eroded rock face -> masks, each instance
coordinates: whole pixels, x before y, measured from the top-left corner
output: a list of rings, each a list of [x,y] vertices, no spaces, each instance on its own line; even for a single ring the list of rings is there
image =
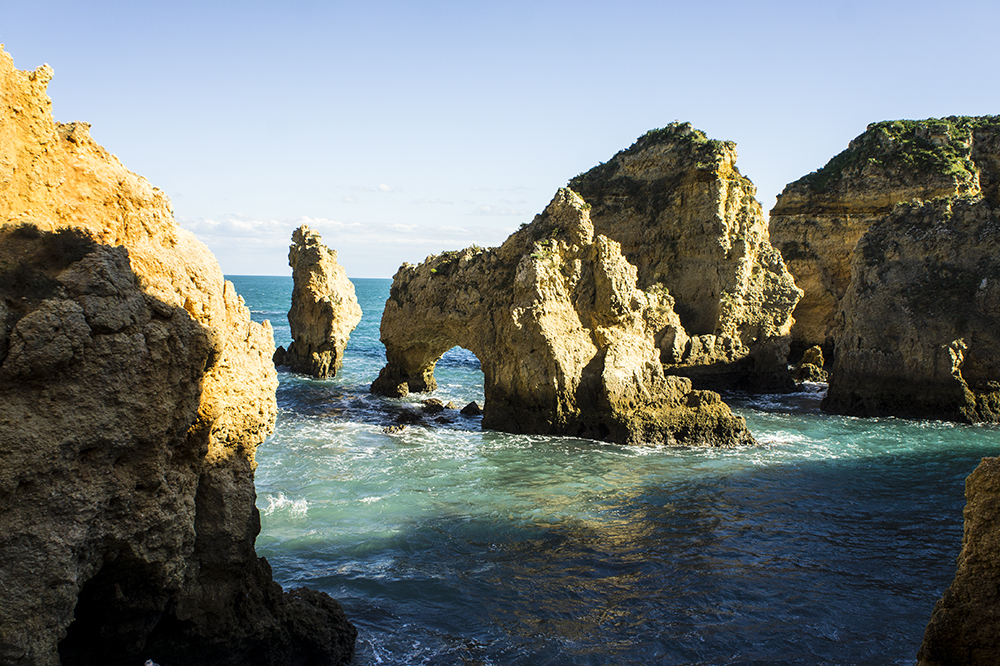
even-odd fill
[[[485,403],[482,426],[510,432],[570,435],[617,442],[731,446],[753,442],[743,423],[713,392],[692,390],[689,378],[664,376],[653,334],[668,327],[682,328],[667,293],[646,293],[636,287],[636,269],[624,259],[619,243],[594,233],[585,201],[568,189],[562,189],[542,214],[495,249],[474,248],[430,258],[417,267],[405,263],[395,277],[381,322],[381,338],[386,347],[387,364],[371,388],[374,392],[394,396],[435,389],[434,365],[444,352],[458,344],[478,356],[484,375]]]
[[[337,262],[337,253],[324,245],[318,233],[303,225],[294,231],[289,252],[289,263],[293,272],[292,304],[288,316],[293,341],[287,351],[280,347],[275,355],[275,364],[287,366],[294,371],[320,378],[335,376],[342,366],[343,354],[350,335],[361,319],[362,311],[357,300],[354,287],[343,268]]]
[[[850,285],[841,304],[845,327],[836,347],[828,394],[822,406],[826,411],[863,416],[893,415],[975,422],[1000,420],[1000,210],[986,200],[963,198],[902,205],[870,228],[856,248]]]
[[[966,481],[966,506],[964,510],[964,536],[955,579],[935,606],[918,655],[918,666],[984,666],[996,664],[1000,648],[1000,615],[996,612],[1000,596],[1000,567],[997,562],[998,544],[1000,540],[1000,458],[984,458]]]
[[[995,117],[953,117],[918,121],[893,121],[874,123],[822,169],[793,182],[783,190],[770,214],[770,239],[779,250],[804,295],[794,311],[793,346],[799,351],[813,345],[821,345],[827,353],[832,351],[840,332],[837,314],[851,279],[851,260],[856,244],[871,225],[887,216],[897,203],[941,197],[981,195],[996,203],[1000,166],[1000,121]]]
[[[7,53],[0,52],[0,338],[0,635],[0,663],[24,665],[140,663],[148,658],[168,664],[270,664],[344,661],[353,651],[354,631],[333,599],[305,589],[284,594],[252,547],[260,526],[253,483],[255,447],[272,431],[276,412],[271,327],[256,324],[206,248],[174,223],[167,198],[91,140],[85,124],[55,125],[45,87],[52,70],[17,71]]]
[[[754,185],[737,170],[735,143],[711,140],[687,123],[675,123],[663,129],[651,131],[607,162],[571,180],[569,186],[593,206],[590,214],[596,232],[620,243],[626,259],[637,267],[638,287],[644,290],[667,288],[683,325],[684,335],[678,337],[673,329],[658,332],[657,341],[667,373],[690,376],[698,385],[766,389],[792,388],[787,361],[791,314],[801,294],[770,240]]]

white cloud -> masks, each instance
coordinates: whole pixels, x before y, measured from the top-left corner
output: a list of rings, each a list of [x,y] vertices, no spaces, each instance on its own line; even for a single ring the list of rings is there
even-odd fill
[[[346,196],[342,199],[344,203],[348,203],[350,204],[357,203],[357,199],[353,196]]]
[[[411,232],[417,229],[419,225],[392,224],[389,224],[387,228],[397,231],[407,232]]]
[[[453,205],[455,202],[446,200],[438,199],[432,199],[423,198],[419,199],[415,199],[410,202],[412,204],[416,204],[421,205],[425,204],[444,205]]]
[[[392,190],[388,185],[383,183],[378,186],[378,191],[386,193],[391,192]]]
[[[495,206],[489,205],[481,205],[472,212],[473,215],[494,216],[527,216],[531,213],[525,209],[507,205],[499,205]]]

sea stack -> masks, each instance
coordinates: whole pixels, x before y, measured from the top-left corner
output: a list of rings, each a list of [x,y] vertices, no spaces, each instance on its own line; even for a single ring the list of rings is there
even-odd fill
[[[870,226],[888,216],[898,202],[927,201],[940,197],[979,196],[996,202],[1000,176],[1000,119],[993,117],[953,117],[938,119],[875,122],[822,168],[786,186],[770,213],[770,236],[804,294],[794,311],[795,323],[791,332],[794,357],[812,345],[820,345],[829,357],[841,332],[840,303],[848,289],[855,246]]]
[[[343,268],[338,264],[336,251],[326,247],[318,233],[303,225],[294,231],[288,257],[293,274],[293,288],[291,308],[288,317],[293,341],[287,351],[279,347],[274,358],[275,364],[285,366],[293,371],[321,378],[334,377],[342,366],[344,350],[349,340],[350,334],[361,320],[362,312],[357,300],[354,287]]]
[[[260,525],[254,491],[255,448],[272,432],[276,411],[271,325],[256,323],[208,250],[174,221],[167,197],[91,140],[86,123],[55,124],[46,90],[52,69],[21,72],[0,52],[0,401],[0,663],[21,665],[159,663],[174,665],[344,663],[352,657],[355,633],[338,604],[325,594],[305,589],[283,592],[253,548]]]
[[[833,356],[825,411],[860,416],[895,416],[975,422],[1000,420],[1000,213],[997,209],[1000,175],[1000,118],[952,118],[874,123],[822,169],[787,186],[771,215],[772,235],[806,293],[797,309],[793,337],[799,346],[820,345]]]
[[[595,232],[619,243],[625,258],[637,268],[637,286],[644,291],[663,290],[669,292],[685,333],[680,337],[667,330],[656,333],[666,373],[690,377],[698,387],[720,389],[780,390],[794,388],[787,365],[792,313],[802,293],[769,240],[768,229],[753,183],[736,169],[737,150],[734,142],[713,140],[687,123],[677,123],[649,132],[602,164],[572,179],[568,185],[592,206],[590,213]]]
[[[858,242],[852,264],[852,278],[841,304],[843,328],[836,345],[828,393],[821,406],[829,412],[859,416],[893,416],[940,419],[971,423],[1000,421],[1000,210],[984,199],[961,197],[898,205],[892,213],[872,225]]]
[[[736,417],[714,392],[693,389],[689,378],[665,375],[654,339],[658,331],[683,329],[670,296],[663,290],[645,292],[637,287],[636,268],[625,259],[618,242],[594,233],[589,206],[570,189],[561,189],[543,212],[495,249],[473,247],[428,258],[418,266],[404,264],[395,275],[381,323],[381,338],[386,348],[387,362],[371,391],[392,396],[435,389],[434,366],[443,353],[458,344],[478,356],[484,375],[483,427],[510,432],[576,436],[621,443],[731,446],[754,443],[741,417]]]

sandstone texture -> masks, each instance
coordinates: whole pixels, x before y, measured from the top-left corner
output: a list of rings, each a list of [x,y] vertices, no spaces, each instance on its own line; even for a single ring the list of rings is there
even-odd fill
[[[954,117],[916,121],[903,120],[873,123],[844,150],[821,169],[786,186],[770,213],[770,240],[779,249],[798,286],[805,292],[794,312],[795,322],[792,332],[792,345],[799,352],[812,345],[821,345],[827,353],[832,351],[840,332],[837,315],[851,279],[851,263],[855,245],[872,224],[886,217],[897,203],[946,197],[979,195],[996,203],[1000,178],[1000,119],[993,117]]]
[[[278,664],[337,663],[350,659],[355,634],[337,603],[324,594],[303,589],[285,593],[272,580],[269,566],[253,552],[259,525],[253,481],[255,449],[272,430],[276,412],[271,326],[256,324],[208,250],[174,222],[165,194],[125,168],[90,138],[87,124],[54,124],[46,91],[51,69],[23,72],[0,50],[0,587],[0,664],[25,665],[144,663],[145,658],[166,664]]]
[[[293,272],[293,287],[291,308],[288,317],[293,341],[287,351],[279,347],[274,358],[276,364],[286,366],[293,371],[321,378],[335,376],[342,366],[343,354],[350,335],[361,319],[362,311],[357,300],[354,287],[343,268],[337,262],[337,252],[324,245],[318,233],[303,225],[294,231],[289,252],[289,263]]]
[[[792,312],[801,295],[779,252],[772,245],[754,185],[736,169],[736,148],[733,142],[711,140],[687,123],[675,123],[665,128],[649,132],[610,160],[571,180],[569,186],[592,206],[590,216],[596,232],[620,243],[625,258],[637,267],[638,288],[646,291],[665,290],[673,299],[683,330],[670,326],[656,334],[666,372],[691,377],[698,386],[773,390],[793,387],[787,368]]]
[[[942,198],[930,202],[899,205],[886,217],[872,225],[859,242],[854,257],[851,282],[841,303],[845,326],[836,346],[828,394],[822,405],[826,411],[863,416],[891,415],[971,422],[1000,421],[1000,209],[981,198]]]
[[[501,247],[486,250],[476,247],[431,257],[418,266],[404,264],[396,274],[381,322],[381,337],[386,349],[387,363],[371,390],[391,397],[435,389],[434,366],[443,353],[457,344],[473,352],[480,360],[484,376],[483,427],[511,432],[571,435],[613,442],[728,446],[753,443],[742,418],[734,416],[715,392],[693,390],[689,378],[664,375],[654,333],[681,325],[666,291],[647,293],[637,287],[637,270],[624,257],[619,243],[594,232],[587,204],[570,189],[561,189],[543,213],[511,236]]]
[[[993,666],[1000,654],[1000,581],[1000,458],[984,458],[966,481],[966,506],[964,510],[964,535],[955,579],[935,606],[918,655],[918,666]]]

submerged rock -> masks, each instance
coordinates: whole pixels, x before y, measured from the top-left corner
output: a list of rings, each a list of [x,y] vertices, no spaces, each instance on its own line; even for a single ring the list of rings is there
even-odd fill
[[[863,416],[890,415],[971,422],[1000,421],[1000,210],[984,199],[947,199],[901,205],[867,231],[856,248],[850,284],[841,305],[845,325],[836,347],[829,389],[823,408],[831,412]]]
[[[1000,648],[1000,615],[997,610],[1000,593],[1000,568],[997,563],[1000,540],[1000,458],[984,458],[966,481],[966,505],[964,511],[964,534],[955,578],[935,607],[918,654],[918,666],[984,666],[996,664]]]
[[[293,283],[292,304],[288,316],[293,341],[287,351],[280,347],[274,356],[275,364],[286,366],[294,371],[322,378],[335,376],[342,366],[343,354],[350,335],[361,319],[362,312],[357,300],[354,287],[343,268],[337,262],[337,253],[323,244],[318,233],[303,225],[294,231],[289,252],[289,263],[293,271]]]
[[[737,170],[735,143],[709,139],[688,123],[675,123],[663,129],[650,131],[610,160],[571,180],[570,185],[589,205],[595,232],[620,243],[625,258],[637,268],[637,286],[644,291],[666,290],[672,298],[683,328],[672,324],[655,334],[666,372],[691,377],[697,385],[711,388],[792,389],[787,362],[791,314],[801,295],[777,250],[772,246],[754,185]]]
[[[85,124],[55,125],[45,88],[52,71],[18,72],[7,54],[0,51],[0,177],[0,537],[0,664],[38,665],[108,663],[222,664],[339,663],[351,658],[355,633],[337,603],[325,594],[304,589],[282,592],[264,559],[255,557],[254,541],[260,527],[253,482],[255,449],[273,429],[276,411],[271,325],[256,323],[208,250],[173,221],[168,199],[92,141]]]
[[[474,247],[429,258],[419,266],[404,264],[396,274],[381,322],[381,337],[386,349],[387,362],[371,391],[392,396],[435,389],[434,366],[445,351],[459,344],[479,357],[484,376],[483,427],[511,432],[570,435],[617,442],[731,446],[753,442],[742,418],[734,416],[716,393],[692,390],[690,378],[664,376],[654,332],[681,325],[666,293],[646,293],[636,287],[636,269],[623,258],[619,243],[594,233],[586,203],[572,191],[562,188],[543,213],[510,237],[501,247],[487,250]]]
[[[798,286],[805,291],[794,312],[792,344],[800,350],[819,344],[830,354],[841,331],[837,316],[851,280],[851,262],[856,244],[873,223],[885,218],[898,202],[926,201],[939,197],[980,195],[996,204],[1000,182],[1000,120],[996,117],[954,117],[916,121],[903,120],[873,123],[844,150],[821,169],[786,186],[770,213],[771,242],[779,249]]]

